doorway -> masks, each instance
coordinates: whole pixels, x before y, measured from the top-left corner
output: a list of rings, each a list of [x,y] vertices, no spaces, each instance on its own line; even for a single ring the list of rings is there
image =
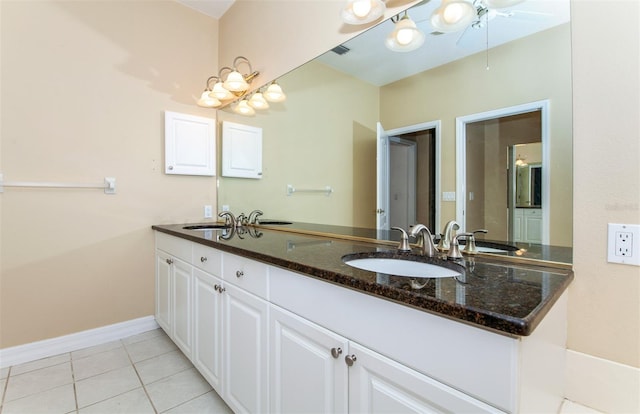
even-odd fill
[[[378,183],[378,214],[386,216],[386,229],[393,227],[407,228],[417,223],[422,223],[435,233],[439,231],[439,198],[440,138],[440,120],[385,131],[380,128],[379,139],[383,144],[379,146],[379,152]],[[389,149],[380,151],[381,147]],[[379,229],[385,228],[379,225]]]
[[[535,170],[539,191],[536,195],[540,204],[537,211],[539,231],[538,243],[548,244],[549,190],[549,176],[548,171],[549,159],[548,101],[540,101],[532,103],[456,118],[456,220],[464,231],[470,231],[481,228],[488,229],[487,239],[517,241],[519,232],[515,227],[521,222],[516,218],[515,164],[519,155],[513,151],[514,146],[523,144],[540,143],[539,169]]]

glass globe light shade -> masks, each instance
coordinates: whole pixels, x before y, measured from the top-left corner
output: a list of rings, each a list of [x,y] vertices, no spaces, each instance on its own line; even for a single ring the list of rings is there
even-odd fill
[[[217,99],[216,98],[211,96],[209,90],[205,90],[202,94],[200,98],[197,102],[197,105],[203,107],[212,108],[217,107],[221,105],[221,102]]]
[[[285,100],[287,96],[283,92],[280,86],[276,83],[272,83],[267,89],[263,95],[267,101],[272,102],[281,102]]]
[[[233,110],[237,113],[243,115],[247,116],[251,116],[255,115],[255,109],[250,106],[249,105],[246,99],[242,99],[236,106]]]
[[[259,110],[266,109],[270,108],[268,103],[265,99],[262,93],[258,92],[259,93],[256,93],[249,99],[248,104],[252,107]]]
[[[431,25],[437,30],[445,33],[458,31],[467,27],[477,16],[476,11],[472,3],[464,0],[443,0],[440,8],[435,9],[431,17]]]
[[[348,24],[356,25],[369,23],[375,21],[383,15],[386,8],[382,0],[348,0],[341,13],[342,20]]]
[[[225,100],[233,98],[233,94],[228,90],[224,87],[223,83],[219,81],[214,86],[210,94],[212,96],[220,100]]]
[[[234,70],[227,76],[227,78],[223,84],[226,89],[232,92],[240,92],[248,90],[249,85],[245,80],[242,74]]]
[[[394,30],[386,37],[385,44],[390,50],[398,52],[406,52],[414,50],[420,47],[424,43],[425,37],[424,33],[418,29],[413,21],[407,15],[397,22]]]

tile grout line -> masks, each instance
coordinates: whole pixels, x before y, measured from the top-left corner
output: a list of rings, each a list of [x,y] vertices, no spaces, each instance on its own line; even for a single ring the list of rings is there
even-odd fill
[[[11,374],[12,366],[9,366],[8,369],[5,383],[3,388],[2,393],[0,400],[0,412],[1,414],[3,410],[4,412],[4,405],[6,394],[6,392],[8,388],[10,376]]]
[[[159,412],[156,407],[147,390],[146,386],[139,373],[135,364],[131,358],[128,348],[127,348],[125,343],[123,342],[122,344],[133,369],[142,386],[142,388],[147,398],[150,403],[152,408],[154,411],[154,413],[158,414]]]
[[[74,361],[72,355],[70,351],[69,356],[69,357],[71,368],[72,381],[74,397],[75,405],[75,412],[78,413],[79,411],[79,407],[77,393],[76,381],[74,367]]]

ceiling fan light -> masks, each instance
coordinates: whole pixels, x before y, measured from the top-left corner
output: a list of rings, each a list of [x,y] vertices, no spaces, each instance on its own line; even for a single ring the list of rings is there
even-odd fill
[[[219,81],[214,86],[211,92],[209,94],[217,99],[222,100],[232,99],[233,95],[229,90],[224,87],[223,83]]]
[[[250,106],[249,105],[247,100],[243,99],[237,104],[233,110],[236,113],[246,116],[251,116],[255,115],[255,109]]]
[[[484,0],[486,7],[496,9],[501,9],[511,7],[524,1],[525,0]]]
[[[254,108],[255,109],[261,110],[268,109],[269,105],[262,93],[258,92],[253,95],[248,101],[248,105]]]
[[[224,83],[224,88],[232,92],[242,92],[248,89],[249,85],[245,80],[242,74],[235,70],[228,75]]]
[[[348,0],[346,6],[342,9],[341,16],[343,21],[348,24],[356,25],[370,23],[380,18],[384,14],[386,7],[382,0]]]
[[[282,88],[278,84],[274,82],[269,86],[263,95],[267,101],[272,102],[281,102],[285,100],[286,96],[282,90]]]
[[[402,19],[397,22],[392,32],[390,32],[385,41],[387,48],[396,52],[407,52],[412,51],[420,47],[424,43],[425,37],[424,33],[418,29],[416,25],[406,14]]]
[[[464,0],[442,0],[442,3],[440,7],[434,11],[431,17],[431,25],[437,30],[445,33],[458,31],[465,28],[477,17],[477,13],[472,3]]]
[[[209,90],[205,90],[202,94],[200,98],[197,102],[197,105],[203,107],[209,108],[213,108],[217,107],[221,105],[221,102],[217,99],[216,98],[211,96]]]

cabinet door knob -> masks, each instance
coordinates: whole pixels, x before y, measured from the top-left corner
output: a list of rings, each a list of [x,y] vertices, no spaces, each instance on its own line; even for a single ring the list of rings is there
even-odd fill
[[[173,260],[168,258],[167,260],[166,258],[166,263],[170,265],[173,264]]]
[[[221,286],[223,285],[219,285],[217,284],[215,285],[214,286],[214,290],[218,291],[220,293],[224,292],[227,289]]]
[[[174,167],[172,166],[168,166],[168,170],[171,170],[169,171],[173,170]]]
[[[353,355],[348,355],[345,357],[345,361],[348,366],[352,366],[355,362],[357,360],[356,356],[352,354]]]
[[[336,347],[332,348],[331,349],[331,353],[332,357],[336,358],[337,359],[342,353],[342,349],[338,347],[339,348],[334,348]]]
[[[204,263],[207,261],[207,257],[204,257],[204,256],[200,258],[200,260],[203,264]]]
[[[236,271],[236,277],[239,278],[243,276],[244,274],[244,272],[240,270]]]

